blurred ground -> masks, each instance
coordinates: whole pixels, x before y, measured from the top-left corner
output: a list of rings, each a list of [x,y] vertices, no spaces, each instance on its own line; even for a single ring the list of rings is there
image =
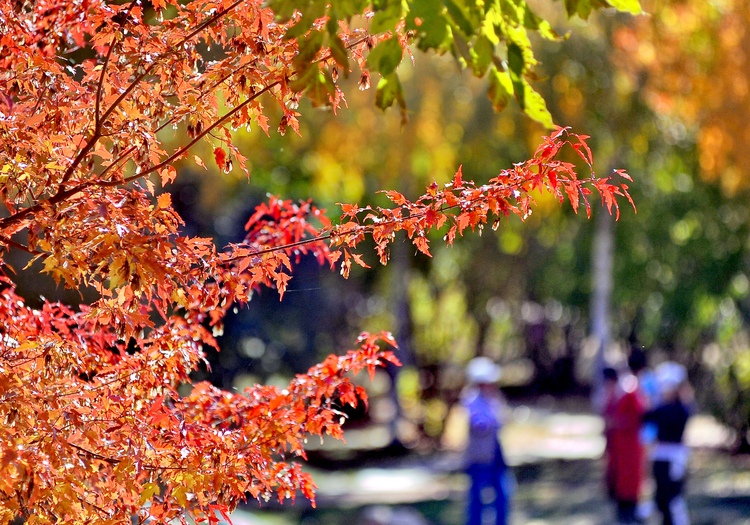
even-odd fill
[[[319,488],[316,509],[300,498],[294,505],[278,506],[271,504],[272,510],[257,511],[252,504],[236,513],[233,520],[236,525],[462,525],[467,480],[460,472],[460,453],[447,453],[428,457],[414,455],[383,460],[361,468],[339,471],[312,471]],[[521,405],[514,409],[512,420],[503,431],[503,443],[517,480],[517,486],[513,501],[512,525],[608,525],[613,523],[611,505],[604,497],[601,482],[602,424],[599,418],[586,413],[562,412],[557,408],[528,407]],[[730,436],[708,416],[693,417],[688,429],[687,440],[693,448],[688,486],[688,501],[693,525],[750,525],[750,457],[730,455],[723,448]],[[648,524],[656,524],[660,521],[654,517]]]

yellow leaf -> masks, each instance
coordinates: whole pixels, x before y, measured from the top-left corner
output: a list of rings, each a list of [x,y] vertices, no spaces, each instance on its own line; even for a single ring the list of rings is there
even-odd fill
[[[46,273],[53,273],[57,266],[58,266],[58,262],[56,258],[54,256],[50,256],[45,259],[44,263],[44,267],[42,271]]]
[[[129,265],[126,258],[120,257],[114,259],[109,268],[109,289],[112,290],[127,282],[130,273],[129,269]]]
[[[160,489],[159,485],[155,483],[151,482],[144,484],[142,492],[140,498],[140,505],[144,505],[148,501],[155,495],[160,494]]]

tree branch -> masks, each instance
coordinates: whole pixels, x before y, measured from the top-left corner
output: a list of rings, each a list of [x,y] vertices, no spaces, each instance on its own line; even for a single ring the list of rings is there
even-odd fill
[[[101,118],[101,123],[105,122],[108,118],[125,98],[130,95],[137,85],[153,71],[160,61],[169,56],[178,52],[188,41],[238,6],[243,0],[236,0],[233,4],[205,20],[168,51],[157,57],[154,60],[144,71],[141,75],[137,76],[104,113]]]
[[[120,464],[121,460],[110,458],[94,452],[70,442],[66,441],[67,444],[83,453],[95,458],[113,465]]]
[[[86,183],[82,184],[77,191],[80,191],[89,185],[96,185],[104,187],[109,187],[133,181],[142,178],[163,168],[172,163],[185,153],[194,145],[215,129],[228,121],[236,113],[263,94],[280,84],[280,81],[275,81],[251,96],[228,112],[222,117],[215,121],[199,134],[194,137],[191,141],[174,152],[167,158],[161,162],[139,173],[126,178],[121,181],[105,181]]]
[[[0,237],[0,243],[5,244],[26,252],[33,255],[40,255],[43,253],[29,248],[29,247],[5,237]]]
[[[63,175],[59,190],[56,194],[45,202],[53,205],[66,199],[90,185],[91,184],[81,184],[69,190],[65,190],[64,186],[69,180],[75,170],[101,137],[101,128],[103,124],[126,97],[130,95],[138,84],[151,73],[161,60],[179,51],[185,43],[238,6],[243,0],[237,0],[223,10],[210,17],[200,24],[192,31],[178,44],[168,51],[158,57],[154,61],[141,75],[137,76],[104,113],[96,121],[93,134],[86,143]],[[36,204],[17,212],[9,217],[0,220],[0,230],[21,222],[29,215],[41,211],[43,203]],[[104,74],[103,70],[97,90],[96,104],[100,104],[100,91]],[[110,46],[106,60],[108,61],[112,46]],[[101,110],[97,106],[96,115]]]
[[[0,230],[21,222],[29,215],[41,211],[44,204],[54,205],[91,186],[112,187],[137,180],[149,174],[160,170],[173,162],[187,151],[207,134],[223,124],[244,107],[264,93],[279,85],[281,81],[277,80],[253,95],[220,118],[193,139],[186,145],[180,148],[163,161],[142,172],[119,181],[87,181],[67,190],[62,185],[58,192],[46,201],[41,202],[17,212],[9,217],[0,220]],[[100,122],[100,127],[119,104],[156,65],[158,61],[182,47],[181,43],[173,49],[157,58],[142,75],[136,78],[101,117]],[[94,134],[81,151],[62,178],[68,180],[77,166],[94,146],[101,135],[101,129],[95,130]],[[241,2],[238,0],[233,4],[202,23],[181,42],[184,43],[234,8]],[[351,49],[366,41],[366,36],[348,43],[346,47]],[[332,58],[330,53],[315,62],[318,63]],[[109,170],[112,164],[104,170]]]

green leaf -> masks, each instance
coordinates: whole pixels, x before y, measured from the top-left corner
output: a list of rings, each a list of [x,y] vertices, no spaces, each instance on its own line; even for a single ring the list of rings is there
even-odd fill
[[[510,44],[517,46],[520,50],[523,58],[524,66],[524,73],[527,73],[529,69],[538,63],[534,55],[528,31],[522,26],[518,26],[514,27],[507,27],[505,36],[505,40]]]
[[[308,35],[299,39],[298,48],[298,52],[293,61],[295,65],[299,69],[307,66],[312,63],[318,53],[322,49],[325,34],[320,31],[311,31]]]
[[[470,52],[472,69],[475,76],[482,77],[486,72],[492,62],[494,50],[494,47],[488,38],[482,35],[476,41]]]
[[[296,92],[304,92],[305,96],[310,100],[313,106],[325,106],[330,104],[330,96],[335,93],[335,85],[328,70],[321,70],[316,64],[306,70],[304,74],[300,75],[290,84],[290,88]]]
[[[488,96],[496,112],[500,112],[507,106],[513,94],[513,85],[511,81],[510,76],[507,71],[499,71],[495,66],[490,69],[488,81],[489,81]]]
[[[440,54],[452,48],[452,32],[445,13],[445,8],[439,1],[431,0],[413,0],[410,5],[410,10],[406,18],[406,29],[415,32],[416,46],[423,51],[434,49]]]
[[[275,14],[278,21],[282,23],[288,22],[294,14],[297,9],[303,9],[299,1],[293,0],[270,0],[268,4],[271,9]]]
[[[403,50],[400,43],[396,37],[391,37],[381,42],[371,50],[367,58],[367,65],[369,69],[380,72],[383,76],[387,76],[394,72],[400,63],[403,55]]]
[[[535,91],[524,77],[526,66],[523,51],[520,46],[513,43],[508,45],[508,56],[509,76],[517,102],[526,115],[548,128],[554,127],[554,124],[543,97]]]
[[[361,14],[367,5],[369,3],[365,0],[337,0],[331,3],[330,9],[333,18],[337,20],[344,20],[349,21],[353,16]]]
[[[317,64],[313,64],[302,73],[299,73],[292,83],[288,84],[290,88],[298,93],[303,93],[309,99],[313,106],[326,106],[331,103],[329,96],[334,94],[336,90],[336,86],[333,82],[330,71],[326,69],[321,69]]]
[[[522,2],[520,8],[523,13],[523,25],[527,28],[538,32],[544,38],[550,40],[559,40],[562,38],[552,28],[549,22],[535,14],[525,2]]]
[[[301,8],[302,12],[302,17],[295,25],[288,29],[285,35],[285,39],[291,39],[299,37],[305,34],[312,26],[315,21],[325,15],[327,4],[325,0],[316,0],[309,3],[305,8]]]
[[[471,22],[467,14],[457,3],[452,0],[442,0],[450,16],[461,31],[465,36],[470,37],[475,33],[475,27]]]
[[[383,77],[382,77],[379,82],[376,89],[376,106],[382,109],[385,109],[391,106],[396,102],[404,110],[406,106],[402,86],[397,75],[394,73]]]
[[[452,53],[459,65],[460,69],[464,69],[469,65],[473,63],[473,59],[471,49],[468,42],[460,32],[453,33],[453,46]]]
[[[326,69],[327,70],[319,70],[317,74],[304,93],[311,102],[313,106],[326,106],[330,105],[331,101],[330,97],[335,94],[335,86],[330,71]]]
[[[515,3],[511,0],[500,0],[499,8],[503,18],[507,21],[514,25],[520,24],[519,10]]]
[[[554,127],[554,123],[552,117],[547,108],[545,101],[541,95],[535,91],[525,79],[522,79],[522,91],[516,91],[516,97],[519,104],[527,116],[543,125],[546,128],[550,129]],[[514,89],[517,87],[514,82]]]
[[[523,77],[525,65],[523,54],[523,50],[516,43],[510,43],[508,46],[508,64],[511,77],[514,82],[520,81]]]
[[[587,20],[593,10],[610,6],[605,0],[564,0],[566,11],[569,17],[572,17],[576,15],[585,20]]]
[[[370,24],[370,32],[374,34],[381,33],[394,30],[397,24],[401,19],[403,15],[403,6],[400,0],[392,0],[389,2],[385,3],[380,9],[375,12]]]
[[[329,35],[329,46],[331,54],[337,64],[343,68],[345,76],[347,75],[349,70],[348,55],[347,50],[343,42],[338,35],[334,34]]]
[[[300,93],[304,91],[309,85],[315,81],[314,77],[317,76],[319,69],[320,69],[318,65],[309,65],[305,68],[298,68],[295,76],[289,86],[294,91]]]

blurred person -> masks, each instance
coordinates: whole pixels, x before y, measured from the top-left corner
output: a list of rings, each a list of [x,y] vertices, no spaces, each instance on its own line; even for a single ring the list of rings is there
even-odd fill
[[[630,370],[638,379],[638,387],[645,405],[645,409],[649,410],[657,406],[660,401],[660,395],[659,386],[654,371],[649,367],[647,355],[643,349],[633,345],[628,360],[628,366]],[[649,452],[656,440],[657,434],[657,426],[650,422],[642,422],[640,433],[640,438],[644,447],[643,458],[644,464],[642,470],[644,476],[645,494],[642,493],[636,509],[636,517],[644,523],[653,514],[655,506],[650,494],[652,487],[646,473],[650,471]]]
[[[628,358],[628,366],[633,374],[638,378],[638,387],[642,394],[647,410],[655,407],[659,404],[660,398],[659,386],[654,371],[649,367],[647,355],[641,348],[633,347]],[[641,438],[645,445],[649,446],[655,442],[656,438],[656,426],[651,423],[644,423],[641,429]]]
[[[690,386],[687,382],[687,374],[684,366],[673,362],[665,362],[656,367],[655,372],[660,389],[660,404],[644,415],[644,422],[655,424],[657,431],[656,441],[651,452],[652,468],[655,484],[655,503],[663,518],[662,525],[689,525],[689,516],[683,494],[689,456],[689,449],[683,442],[684,432],[689,418],[693,411],[693,394]]]
[[[501,373],[500,367],[487,357],[477,357],[470,361],[466,370],[468,388],[463,397],[463,404],[468,413],[468,443],[465,453],[466,472],[470,478],[470,485],[467,513],[467,525],[479,525],[483,524],[482,515],[491,502],[494,509],[496,525],[506,525],[508,521],[511,480],[499,438],[499,432],[504,422],[505,401],[497,386]],[[490,492],[492,499],[490,503]]]
[[[646,402],[638,387],[638,380],[635,375],[625,374],[622,378],[614,368],[608,367],[603,370],[603,400],[601,408],[604,421],[605,447],[606,464],[605,479],[608,495],[615,502],[617,525],[627,525],[640,523],[637,511],[644,473],[644,459],[643,446],[640,435],[641,422],[646,409]]]

